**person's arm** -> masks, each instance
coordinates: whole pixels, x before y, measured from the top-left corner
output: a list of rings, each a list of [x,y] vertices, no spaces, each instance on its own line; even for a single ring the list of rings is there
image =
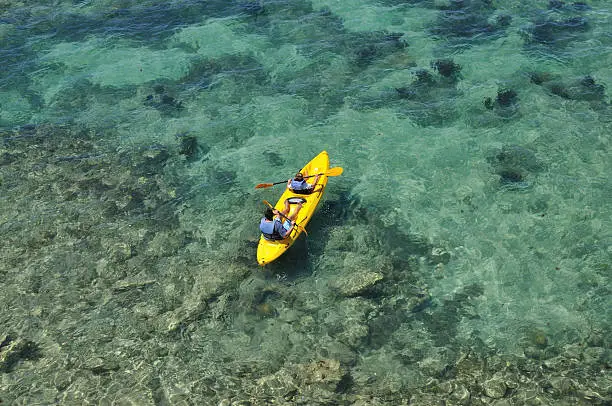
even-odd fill
[[[314,188],[316,185],[320,176],[321,175],[316,175],[316,176],[313,183],[312,184],[307,182],[306,183],[306,188],[310,190],[310,189],[314,189]]]
[[[292,231],[294,226],[294,222],[292,222],[291,227],[288,229],[286,229],[283,227],[282,226],[283,232],[282,236],[285,237],[289,235]]]
[[[314,186],[312,187],[316,186],[317,183],[320,177],[320,174],[317,174],[312,185]]]
[[[283,238],[284,238],[288,235],[289,235],[293,228],[294,223],[292,220],[291,225],[291,226],[287,231],[284,226],[284,219],[277,219],[276,218],[274,228],[275,226],[275,231]]]

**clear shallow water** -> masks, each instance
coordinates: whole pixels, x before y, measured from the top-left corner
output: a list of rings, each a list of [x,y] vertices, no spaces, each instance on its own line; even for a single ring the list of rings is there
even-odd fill
[[[0,76],[2,277],[0,399],[7,404],[62,403],[208,404],[249,399],[257,405],[275,397],[287,402],[374,402],[394,404],[410,399],[419,404],[441,400],[465,402],[465,389],[475,404],[491,402],[497,395],[486,383],[501,377],[506,389],[501,394],[516,404],[538,396],[545,404],[609,402],[610,153],[611,18],[607,2],[567,3],[550,8],[547,2],[512,2],[502,6],[475,1],[458,10],[442,2],[275,2],[178,2],[166,5],[113,2],[27,6],[3,4],[0,25],[2,69]],[[255,265],[257,226],[263,199],[276,200],[280,190],[253,190],[254,184],[285,178],[322,149],[328,150],[333,165],[345,168],[342,177],[331,179],[322,207],[309,226],[310,235],[264,272]],[[384,277],[372,290],[353,296],[337,292],[347,277],[377,271]],[[314,378],[299,368],[321,359],[339,360],[342,372],[336,378]],[[444,76],[434,63],[451,59],[461,69]],[[276,375],[297,377],[295,382],[283,381],[277,394],[267,382]],[[571,379],[571,389],[558,383],[559,376]]]

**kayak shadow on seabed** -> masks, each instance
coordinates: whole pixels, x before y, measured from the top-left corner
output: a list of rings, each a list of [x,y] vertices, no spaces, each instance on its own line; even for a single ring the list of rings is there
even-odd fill
[[[309,275],[312,271],[311,251],[311,244],[308,240],[312,238],[303,234],[295,243],[291,250],[277,260],[261,268],[262,272],[270,277],[281,279],[292,280]]]

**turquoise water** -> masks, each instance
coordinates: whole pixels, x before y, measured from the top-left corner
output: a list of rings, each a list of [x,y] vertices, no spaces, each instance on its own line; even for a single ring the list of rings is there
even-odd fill
[[[377,405],[418,404],[605,404],[612,401],[610,367],[611,161],[612,11],[609,2],[511,1],[286,1],[78,2],[0,2],[0,287],[0,404],[200,404],[213,405],[308,404]],[[327,191],[307,233],[283,257],[263,270],[256,264],[257,225],[266,200],[276,201],[282,188],[254,189],[255,184],[284,180],[324,148],[344,174],[329,179]]]

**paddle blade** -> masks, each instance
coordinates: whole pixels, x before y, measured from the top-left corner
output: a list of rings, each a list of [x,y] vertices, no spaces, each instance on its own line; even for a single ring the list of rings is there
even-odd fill
[[[330,168],[326,173],[327,176],[338,176],[342,174],[343,172],[343,168],[341,167],[333,167],[335,168]]]
[[[271,183],[261,183],[255,186],[256,189],[264,188],[268,188],[274,185]]]

